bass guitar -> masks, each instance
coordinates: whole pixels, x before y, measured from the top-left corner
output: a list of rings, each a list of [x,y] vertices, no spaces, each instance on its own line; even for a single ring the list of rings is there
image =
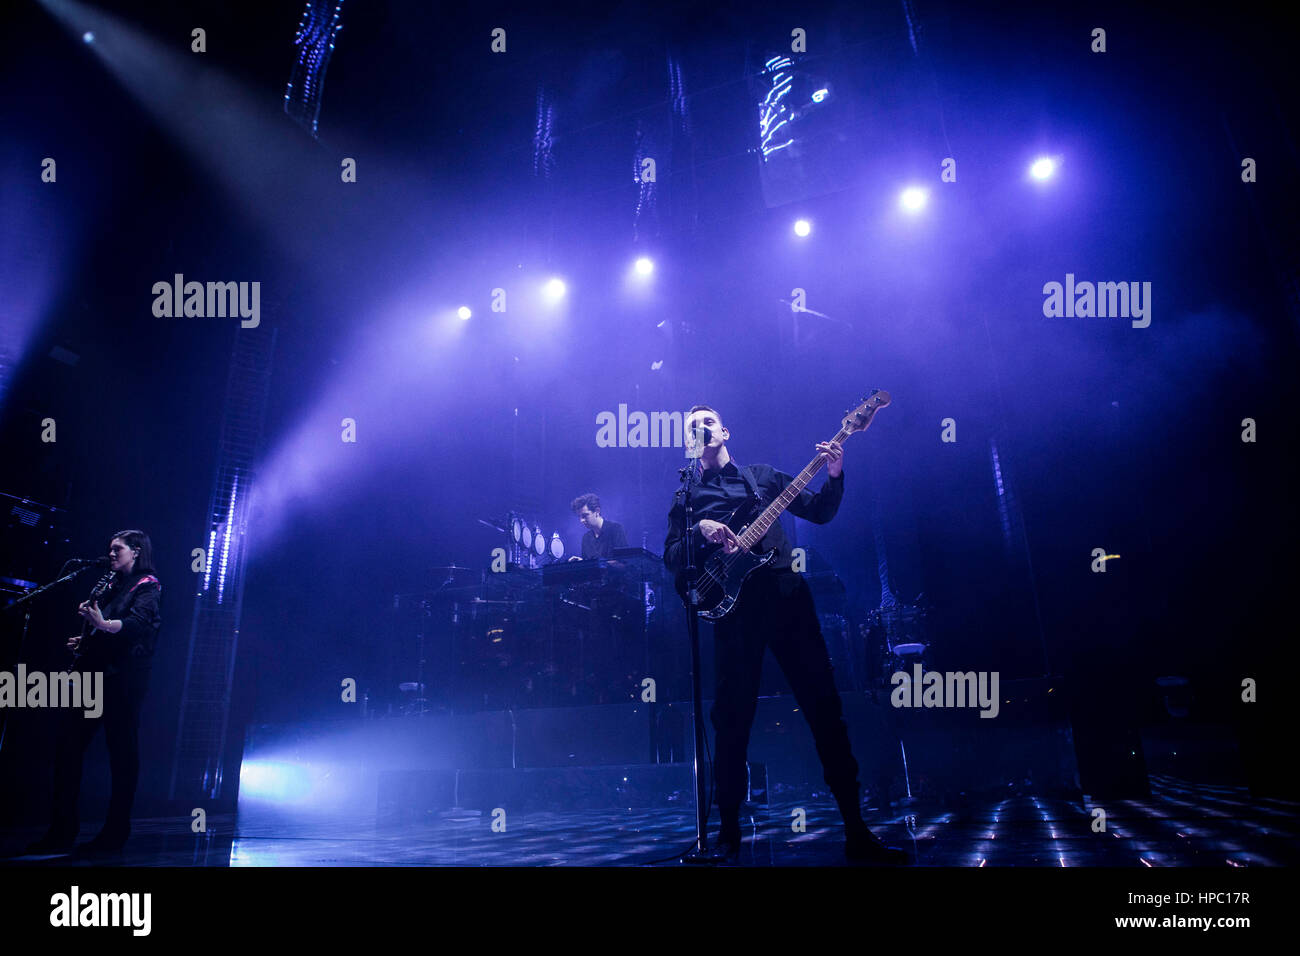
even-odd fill
[[[766,533],[827,461],[826,454],[818,454],[790,483],[784,491],[755,516],[759,502],[747,501],[722,520],[736,535],[741,549],[728,555],[722,545],[712,545],[703,558],[696,577],[697,611],[702,618],[716,621],[734,610],[744,581],[755,571],[772,563],[779,553],[774,550],[763,552],[758,550]],[[877,389],[855,409],[849,411],[843,420],[841,429],[830,441],[843,443],[848,437],[869,427],[877,411],[891,402],[889,392]],[[675,586],[684,603],[689,604],[685,573],[678,573]]]

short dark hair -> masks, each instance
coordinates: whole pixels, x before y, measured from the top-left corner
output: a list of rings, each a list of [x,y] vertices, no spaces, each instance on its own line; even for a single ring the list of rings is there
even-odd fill
[[[138,530],[123,530],[114,534],[110,540],[121,539],[129,547],[138,551],[133,568],[134,572],[153,572],[155,568],[153,563],[152,546],[149,536],[145,532]]]
[[[588,508],[591,512],[600,512],[600,501],[597,495],[593,493],[588,493],[576,497],[571,503],[571,508],[575,514],[579,513],[584,506]]]
[[[708,405],[696,404],[687,413],[687,419],[697,411],[705,410],[712,411],[719,421],[721,421],[720,413],[714,408]]]

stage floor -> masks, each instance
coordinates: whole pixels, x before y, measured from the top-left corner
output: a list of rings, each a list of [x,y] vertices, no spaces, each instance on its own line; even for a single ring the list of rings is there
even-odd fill
[[[1243,788],[1196,785],[1170,778],[1153,778],[1150,799],[1093,802],[1106,810],[1106,832],[1094,832],[1092,810],[1064,800],[1024,795],[978,803],[962,809],[917,806],[865,814],[873,830],[887,843],[906,848],[922,866],[955,867],[980,866],[1010,867],[1287,866],[1300,862],[1299,803],[1274,799],[1253,800]],[[694,826],[690,808],[516,813],[507,816],[505,833],[493,833],[489,815],[452,810],[403,826],[360,829],[338,820],[270,829],[241,827],[233,815],[209,818],[209,833],[191,835],[189,817],[135,821],[134,837],[122,853],[88,859],[69,857],[9,857],[3,866],[235,867],[240,866],[609,866],[676,865],[676,857],[692,843]],[[744,819],[746,838],[740,866],[844,866],[840,826],[833,802],[820,798],[776,804]],[[12,854],[41,834],[34,831],[0,833],[0,853]],[[797,808],[805,811],[806,832],[794,832],[791,823]],[[93,837],[96,827],[85,827],[81,839]]]

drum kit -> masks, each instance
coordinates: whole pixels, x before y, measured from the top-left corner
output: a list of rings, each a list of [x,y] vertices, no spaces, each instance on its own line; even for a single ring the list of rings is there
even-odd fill
[[[614,557],[569,563],[558,558],[536,568],[511,562],[503,572],[452,565],[429,568],[427,589],[395,597],[394,642],[387,667],[390,687],[400,692],[398,711],[405,714],[597,703],[628,696],[632,671],[645,671],[653,632],[658,635],[661,625],[654,615],[667,576],[659,555],[627,548]],[[539,536],[521,520],[520,544],[528,531],[534,552]]]
[[[544,535],[540,523],[512,510],[503,521],[479,518],[478,522],[507,536],[508,563],[523,567],[534,568],[548,562],[562,560],[565,550],[559,531],[553,531],[549,539]]]
[[[918,604],[924,595],[918,595],[916,603],[904,605],[895,604],[876,608],[868,614],[867,622],[861,626],[862,637],[867,647],[877,650],[879,665],[877,680],[879,685],[890,686],[890,676],[901,670],[910,672],[912,666],[922,661],[933,645],[927,633],[926,618],[931,608]]]

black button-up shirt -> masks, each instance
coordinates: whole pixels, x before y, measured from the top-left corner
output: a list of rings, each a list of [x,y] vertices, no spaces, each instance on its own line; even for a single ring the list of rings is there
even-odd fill
[[[612,550],[629,547],[623,525],[605,518],[601,527],[601,532],[599,536],[595,535],[592,531],[588,530],[581,541],[581,557],[584,559],[612,557]]]
[[[732,460],[720,470],[706,470],[692,494],[693,519],[696,524],[703,519],[722,521],[752,495],[741,471]],[[792,501],[787,510],[794,515],[819,524],[828,523],[836,513],[843,495],[844,483],[842,474],[837,478],[828,478],[820,491],[813,493],[806,488]],[[664,550],[664,562],[671,571],[678,572],[685,566],[686,533],[683,494],[680,490],[675,495],[669,517],[669,527]],[[752,521],[766,505],[777,498],[794,479],[764,463],[744,467],[753,481],[761,498],[761,504],[747,520]],[[792,560],[790,544],[778,520],[772,524],[760,545],[760,551],[776,549],[779,553],[773,567],[789,570]],[[691,536],[696,548],[695,560],[698,567],[708,549],[702,536],[695,532]]]

